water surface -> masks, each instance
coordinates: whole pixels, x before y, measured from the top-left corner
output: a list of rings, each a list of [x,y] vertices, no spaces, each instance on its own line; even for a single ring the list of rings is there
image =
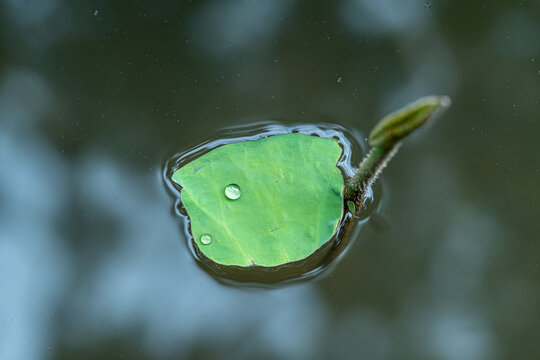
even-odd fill
[[[0,0],[0,303],[0,359],[180,359],[513,359],[530,358],[539,352],[540,244],[539,237],[540,170],[537,138],[540,131],[540,4],[536,1],[508,2],[358,0],[306,2],[294,1],[136,1]],[[412,100],[428,94],[448,94],[454,104],[436,123],[408,140],[382,176],[379,204],[343,260],[324,277],[275,289],[247,289],[222,285],[199,268],[191,255],[163,181],[163,161],[177,150],[193,148],[212,138],[218,129],[275,120],[286,126],[297,124],[336,124],[363,138],[380,117]],[[360,162],[361,152],[352,152],[352,164]]]

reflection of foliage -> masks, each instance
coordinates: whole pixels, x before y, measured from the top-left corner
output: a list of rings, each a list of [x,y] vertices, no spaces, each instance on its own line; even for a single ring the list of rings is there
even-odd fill
[[[428,10],[421,1],[413,11],[418,23],[399,18],[407,13],[393,12],[385,14],[405,26],[396,31],[380,17],[361,23],[377,27],[370,32],[348,25],[341,12],[368,6],[368,0],[350,0],[344,11],[342,2],[295,2],[277,15],[277,29],[246,49],[235,42],[225,58],[206,51],[199,32],[205,9],[217,8],[220,1],[193,2],[87,1],[0,1],[0,82],[6,86],[6,73],[35,74],[51,93],[49,106],[33,114],[35,121],[21,124],[20,113],[6,113],[6,107],[0,108],[0,131],[11,138],[14,126],[21,130],[19,141],[39,143],[39,155],[54,153],[60,161],[53,166],[41,156],[29,155],[49,166],[42,174],[62,176],[61,186],[49,186],[40,179],[31,178],[38,192],[32,202],[3,186],[2,196],[28,208],[43,200],[39,193],[55,196],[64,207],[61,224],[71,241],[93,242],[89,227],[102,227],[100,244],[72,247],[80,260],[92,249],[90,257],[111,258],[111,275],[123,269],[122,283],[132,280],[133,270],[144,268],[138,260],[130,266],[114,257],[122,253],[129,260],[149,252],[129,253],[134,239],[125,234],[126,249],[115,252],[118,229],[128,224],[135,235],[158,219],[158,229],[175,234],[165,216],[145,213],[149,205],[166,209],[168,200],[159,198],[159,183],[148,180],[170,149],[197,144],[215,128],[255,116],[293,121],[338,123],[350,129],[367,129],[370,120],[394,105],[428,92],[450,93],[456,105],[447,119],[420,150],[412,143],[401,156],[424,160],[418,163],[404,159],[391,166],[383,210],[393,227],[383,234],[368,227],[362,235],[364,246],[354,246],[331,277],[315,284],[317,292],[305,297],[294,313],[313,308],[326,317],[311,324],[322,334],[311,333],[294,344],[309,344],[315,353],[299,353],[305,357],[336,358],[335,350],[344,352],[343,358],[371,357],[378,343],[384,357],[393,358],[390,348],[402,358],[460,358],[452,336],[445,337],[443,346],[434,341],[444,317],[468,319],[467,328],[476,331],[465,344],[482,346],[471,358],[492,358],[489,349],[507,358],[527,358],[537,350],[532,336],[539,333],[537,300],[538,296],[538,212],[540,175],[537,154],[539,76],[537,2],[510,2],[432,1]],[[89,225],[79,226],[86,207],[79,196],[95,184],[82,182],[77,165],[88,160],[89,150],[98,155],[99,163],[125,169],[117,183],[134,185],[119,201],[106,202],[115,195],[105,185],[92,195],[105,205],[117,204],[115,217],[97,210]],[[1,214],[14,213],[12,227],[42,232],[34,240],[50,252],[18,242],[22,254],[33,260],[37,250],[44,263],[56,264],[58,255],[45,239],[43,221],[54,228],[57,222],[29,211],[16,214],[3,200]],[[78,302],[117,288],[113,286],[87,294],[88,277],[74,283],[53,277],[66,286],[64,298],[55,303],[58,309],[75,308],[74,314],[94,312]],[[68,312],[69,319],[56,324],[47,323],[38,334],[54,333],[62,344],[67,335],[88,327]],[[151,280],[135,281],[142,289],[128,300],[145,299],[151,304],[158,293],[167,299],[166,286],[154,288],[147,285],[169,269],[156,267]],[[228,298],[225,308],[204,304],[211,317],[233,311],[233,307],[255,308],[259,298],[248,304],[243,294]],[[98,340],[92,353],[93,333],[81,331],[89,355],[115,352]],[[296,325],[302,322],[278,309],[288,309],[303,292],[274,308],[269,300],[264,306]],[[200,287],[180,285],[182,296],[195,298],[186,308],[200,310]],[[160,325],[177,320],[166,305],[163,316],[149,316],[156,324],[147,332],[160,335]],[[125,303],[114,300],[101,302],[98,314],[119,314]],[[125,198],[157,188],[140,209],[135,201],[125,205]],[[36,91],[17,82],[24,96],[23,107],[33,107]],[[259,344],[271,344],[279,335],[281,323],[276,321]],[[54,273],[49,264],[45,275],[29,282],[32,289],[40,289]],[[122,332],[131,338],[128,320],[112,330],[103,323],[98,332]],[[184,282],[199,280],[195,271],[185,278],[180,270],[166,279],[172,283],[180,276]],[[43,307],[26,318],[40,319],[42,314],[54,314],[54,307]],[[216,297],[223,303],[223,293],[213,288],[204,299]],[[325,306],[304,305],[306,300],[324,298]],[[21,189],[19,180],[3,172],[1,177]],[[138,308],[122,319],[133,319],[147,312]],[[261,329],[268,318],[260,317],[253,322],[253,329]],[[200,328],[205,342],[215,323],[208,321],[210,327]],[[24,292],[26,298],[44,298],[44,293]],[[355,331],[365,323],[375,325],[366,332]],[[161,349],[146,343],[155,359]],[[219,357],[221,348],[211,349],[207,357]],[[392,5],[399,0],[384,0],[372,6]],[[69,265],[68,274],[88,271]],[[293,355],[278,344],[279,356]],[[306,328],[284,332],[291,338]],[[236,15],[250,19],[240,6]],[[40,220],[27,226],[28,215]],[[476,249],[474,261],[466,256]],[[187,353],[180,351],[170,357],[181,357]],[[267,347],[257,357],[268,356]],[[142,216],[155,218],[141,223]],[[4,300],[14,294],[6,290]],[[210,21],[205,29],[215,30]],[[322,348],[329,342],[337,346]]]

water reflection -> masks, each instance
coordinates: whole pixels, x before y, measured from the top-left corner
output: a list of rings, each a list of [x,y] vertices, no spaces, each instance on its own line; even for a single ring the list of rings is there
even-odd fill
[[[294,2],[231,1],[175,2],[69,2],[62,0],[0,0],[0,249],[0,355],[1,359],[138,358],[269,358],[478,359],[529,358],[537,352],[539,279],[538,209],[540,176],[537,155],[539,72],[537,2],[506,2],[434,1],[417,3],[396,1]],[[326,278],[272,291],[238,290],[219,285],[197,267],[182,242],[182,235],[158,172],[169,150],[197,145],[217,128],[228,125],[253,123],[253,118],[279,118],[285,123],[338,123],[347,129],[369,129],[379,116],[410,100],[428,93],[450,93],[455,103],[443,121],[406,144],[383,176],[384,198],[378,211],[387,224],[383,233],[369,222],[348,254]]]
[[[428,274],[409,295],[406,303],[410,304],[404,314],[403,324],[411,331],[412,340],[426,345],[423,351],[423,356],[445,359],[492,359],[497,352],[497,347],[488,320],[490,309],[484,305],[481,296],[486,279],[486,264],[496,260],[502,235],[498,223],[483,212],[465,205],[457,216],[453,216],[449,227],[443,231],[442,240],[431,259]],[[421,291],[422,302],[415,302],[411,300],[418,297],[418,291]],[[471,306],[476,309],[471,312]],[[415,324],[414,328],[409,326]]]
[[[14,22],[23,27],[30,28],[38,26],[44,22],[55,13],[61,0],[4,0],[6,10],[9,14],[9,18]]]
[[[0,181],[0,283],[0,358],[11,359],[34,359],[43,358],[50,347],[54,337],[54,332],[43,332],[54,322],[54,314],[60,301],[65,294],[65,286],[72,277],[72,263],[62,243],[63,236],[55,225],[62,214],[67,198],[64,190],[68,185],[67,172],[63,162],[44,138],[28,130],[36,126],[37,115],[47,110],[51,95],[46,86],[36,74],[22,75],[7,73],[0,86],[0,162],[2,166]],[[31,99],[28,94],[35,96]]]
[[[340,9],[340,14],[345,24],[350,28],[362,34],[377,36],[387,35],[390,33],[398,34],[406,30],[408,34],[425,30],[426,26],[430,18],[428,9],[423,2],[407,2],[396,0],[383,0],[374,2],[367,0],[347,0],[342,5]]]
[[[213,1],[200,7],[190,21],[195,44],[201,47],[205,52],[222,61],[230,57],[237,58],[245,51],[252,52],[258,48],[258,44],[271,40],[280,29],[283,19],[288,13],[290,8],[294,5],[294,1],[278,0],[269,2],[261,0],[250,1],[246,0],[235,0],[227,2]]]
[[[50,112],[55,101],[55,95],[43,77],[31,70],[23,68],[19,69],[13,68],[8,68],[1,74],[0,91],[0,114],[5,132],[17,132],[19,136],[24,137],[23,130],[36,130],[33,126],[37,122],[43,121],[45,116]]]
[[[259,348],[269,353],[286,352],[300,358],[314,357],[313,350],[302,345],[306,339],[317,335],[320,323],[324,321],[322,305],[312,285],[261,293],[229,289],[211,281],[196,266],[183,249],[177,224],[169,215],[167,198],[152,176],[137,176],[98,153],[79,163],[72,173],[67,171],[67,164],[57,158],[51,148],[37,139],[24,139],[25,147],[21,149],[19,136],[6,137],[2,131],[2,162],[10,177],[2,177],[3,203],[2,232],[1,255],[3,294],[1,301],[3,334],[1,350],[2,358],[44,358],[54,335],[43,336],[41,329],[49,327],[58,312],[69,330],[62,336],[73,346],[86,346],[88,339],[100,338],[103,327],[113,332],[123,332],[138,324],[145,324],[141,339],[143,352],[159,348],[158,353],[181,349],[188,351],[196,344],[208,342],[208,334],[213,334],[212,343],[217,346],[225,346],[249,331]],[[120,230],[109,234],[89,229],[88,240],[108,250],[99,250],[91,263],[72,263],[64,236],[55,229],[67,200],[64,195],[69,183],[73,184],[86,212],[102,212],[114,220]],[[250,351],[249,347],[239,350],[238,356]],[[28,219],[26,226],[21,226],[20,218]],[[83,215],[78,226],[88,220]],[[275,330],[289,328],[286,333]],[[33,347],[24,345],[32,341]],[[272,311],[260,311],[261,307]]]
[[[116,243],[115,247],[102,254],[92,265],[91,271],[81,280],[86,286],[73,288],[73,300],[66,304],[71,327],[76,330],[68,339],[75,344],[84,344],[85,340],[97,336],[103,327],[120,332],[143,323],[142,343],[152,344],[148,350],[158,348],[165,352],[181,349],[188,350],[195,344],[204,344],[213,333],[212,342],[217,346],[229,344],[249,329],[259,344],[264,344],[269,353],[277,352],[283,346],[291,353],[306,358],[314,354],[302,346],[302,338],[318,333],[315,324],[321,321],[321,303],[312,285],[265,293],[226,289],[209,279],[196,265],[186,252],[182,242],[177,240],[181,236],[177,222],[169,216],[168,199],[162,190],[154,186],[156,178],[150,177],[133,177],[130,172],[98,155],[81,164],[79,171],[83,201],[89,208],[98,211],[107,209],[121,228],[114,239],[105,239]],[[272,328],[289,328],[290,332],[280,335],[273,332]],[[126,213],[125,209],[142,209]],[[260,311],[261,307],[272,311]]]

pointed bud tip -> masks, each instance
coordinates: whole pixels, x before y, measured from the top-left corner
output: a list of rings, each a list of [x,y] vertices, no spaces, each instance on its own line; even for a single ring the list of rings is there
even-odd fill
[[[369,139],[370,146],[387,147],[392,146],[423,125],[438,109],[447,108],[451,103],[451,99],[447,96],[436,96],[434,95],[421,98],[390,114],[381,120],[374,128],[370,134]]]
[[[450,97],[445,95],[432,95],[430,96],[422,97],[404,107],[404,109],[411,109],[429,106],[436,108],[434,109],[441,108],[446,108],[450,106],[452,101]]]
[[[443,95],[444,96],[439,96],[439,102],[441,106],[446,108],[450,106],[452,102],[451,98],[449,96]]]
[[[438,107],[442,107],[444,108],[448,107],[452,104],[452,100],[449,96],[445,95],[433,95],[429,96],[426,96],[417,100],[410,104],[411,105],[430,105]]]

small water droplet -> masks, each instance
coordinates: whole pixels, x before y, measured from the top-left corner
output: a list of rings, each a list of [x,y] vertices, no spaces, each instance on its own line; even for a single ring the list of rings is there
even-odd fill
[[[225,189],[225,193],[226,197],[232,200],[236,200],[237,199],[241,196],[241,192],[240,187],[236,184],[228,184]]]
[[[209,245],[212,241],[212,239],[211,235],[207,234],[202,234],[200,238],[201,243],[205,245]]]
[[[337,83],[340,83],[340,85],[343,81],[343,79],[341,76],[337,78]]]

